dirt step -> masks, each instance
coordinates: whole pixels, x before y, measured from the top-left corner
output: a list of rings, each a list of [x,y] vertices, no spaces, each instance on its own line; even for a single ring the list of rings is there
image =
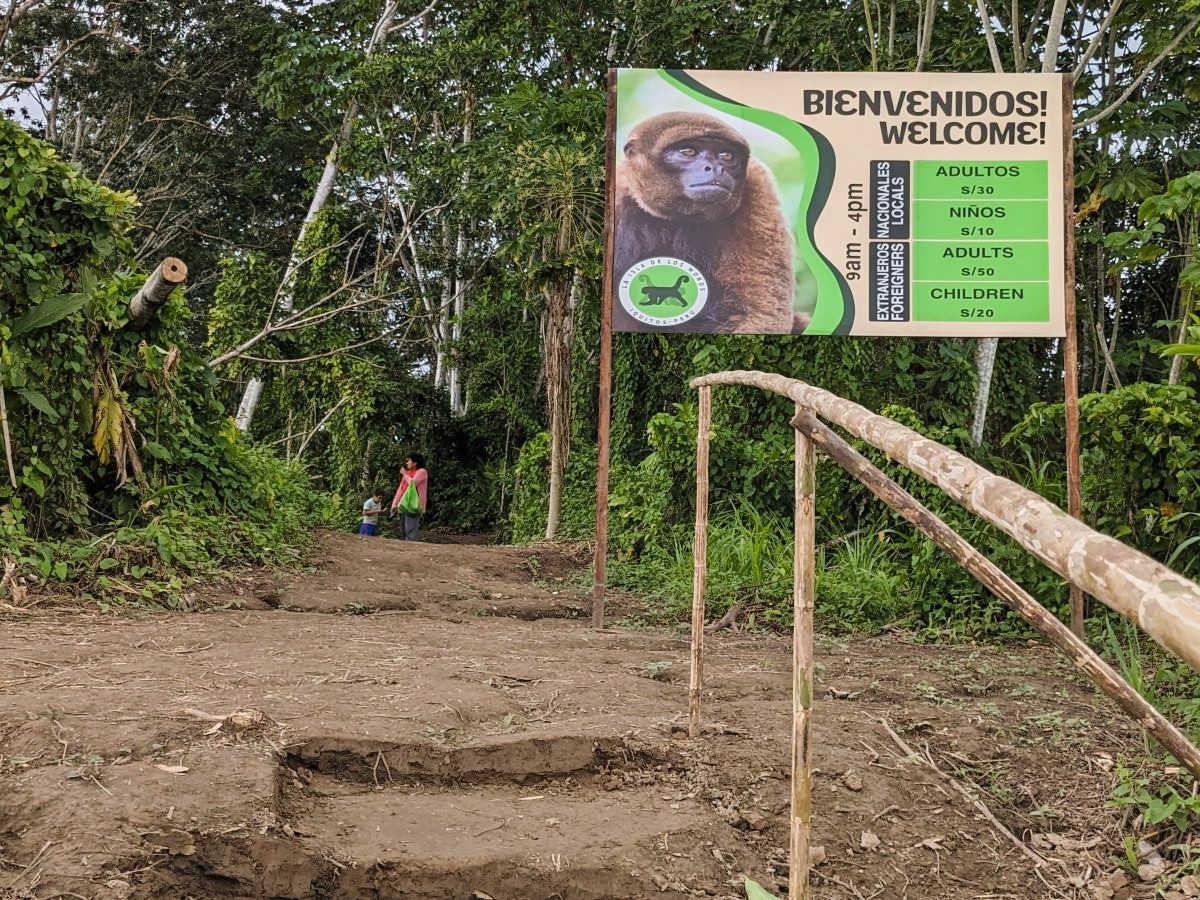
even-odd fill
[[[406,743],[376,741],[333,736],[313,738],[289,750],[286,763],[293,771],[301,767],[352,782],[396,782],[431,781],[478,783],[526,782],[598,772],[631,766],[661,765],[671,760],[670,750],[643,745],[635,746],[617,737],[599,738],[590,735],[566,734],[554,736],[522,736],[503,738],[487,744],[458,747],[448,747],[425,741]]]
[[[409,596],[387,591],[338,591],[334,589],[311,589],[301,594],[287,594],[278,600],[276,607],[284,611],[361,614],[365,611],[388,610],[411,611],[417,609],[417,601]]]
[[[536,621],[546,619],[578,619],[590,614],[590,609],[582,603],[554,597],[539,598],[532,596],[518,599],[512,598],[505,600],[484,600],[473,609],[476,615],[483,617],[494,616],[513,618],[528,621]]]
[[[563,796],[531,793],[509,785],[491,788],[416,792],[346,790],[345,795],[315,799],[307,816],[291,825],[313,854],[325,853],[345,865],[330,897],[395,897],[463,900],[477,892],[502,900],[600,900],[604,898],[687,897],[691,891],[725,884],[731,876],[725,864],[759,865],[758,859],[718,861],[711,848],[738,846],[740,836],[701,802],[667,799],[654,787]]]

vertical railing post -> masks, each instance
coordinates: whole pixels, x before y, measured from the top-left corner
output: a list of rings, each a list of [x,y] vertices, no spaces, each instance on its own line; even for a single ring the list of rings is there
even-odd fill
[[[813,692],[814,667],[813,650],[813,616],[815,601],[815,455],[813,441],[795,428],[794,475],[794,531],[793,599],[794,605],[793,653],[793,721],[791,778],[792,790],[789,852],[789,900],[809,900],[809,866],[812,807],[812,787],[810,755],[810,721]],[[796,403],[796,416],[806,411]]]
[[[693,739],[701,734],[702,659],[705,617],[705,594],[707,567],[708,486],[709,466],[709,439],[711,428],[711,387],[699,387],[698,395],[699,403],[697,437],[696,476],[696,497],[691,656],[689,699],[689,734]]]

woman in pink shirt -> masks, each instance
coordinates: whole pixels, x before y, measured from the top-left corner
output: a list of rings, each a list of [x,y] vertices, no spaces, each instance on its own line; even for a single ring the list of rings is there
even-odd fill
[[[392,515],[396,513],[399,502],[410,484],[415,486],[419,499],[419,510],[415,513],[402,513],[402,536],[404,540],[419,541],[419,528],[421,516],[425,511],[427,503],[427,486],[428,476],[424,466],[424,457],[418,453],[414,453],[405,459],[401,481],[391,505]]]

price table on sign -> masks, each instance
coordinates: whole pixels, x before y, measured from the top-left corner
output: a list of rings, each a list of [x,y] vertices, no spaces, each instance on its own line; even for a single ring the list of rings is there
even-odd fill
[[[1050,208],[1048,168],[1046,161],[874,160],[870,162],[870,320],[874,322],[1034,322],[1050,320]]]

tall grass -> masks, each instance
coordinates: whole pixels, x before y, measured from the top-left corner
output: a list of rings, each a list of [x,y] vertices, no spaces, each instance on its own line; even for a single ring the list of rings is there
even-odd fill
[[[707,610],[710,617],[722,615],[731,605],[742,603],[745,617],[769,627],[788,627],[792,621],[792,521],[754,509],[746,500],[739,498],[717,507],[709,522],[707,554],[708,572]],[[895,548],[883,539],[886,534],[851,537],[819,549],[817,564],[817,613],[836,627],[853,630],[875,630],[910,613],[905,574],[895,560]],[[647,548],[638,560],[615,560],[610,570],[610,583],[657,601],[665,618],[684,618],[691,605],[693,566],[692,532],[679,529],[666,542]]]
[[[836,542],[831,552],[823,549],[817,575],[817,610],[826,619],[849,630],[875,631],[886,625],[910,618],[913,611],[912,596],[906,573],[897,564],[895,558],[896,551],[889,542],[890,531],[850,537]]]
[[[1172,718],[1194,739],[1200,739],[1200,674],[1152,642],[1143,642],[1137,626],[1114,614],[1107,612],[1091,621],[1094,629],[1097,621],[1102,622],[1101,649],[1118,670],[1125,681],[1145,699]]]

